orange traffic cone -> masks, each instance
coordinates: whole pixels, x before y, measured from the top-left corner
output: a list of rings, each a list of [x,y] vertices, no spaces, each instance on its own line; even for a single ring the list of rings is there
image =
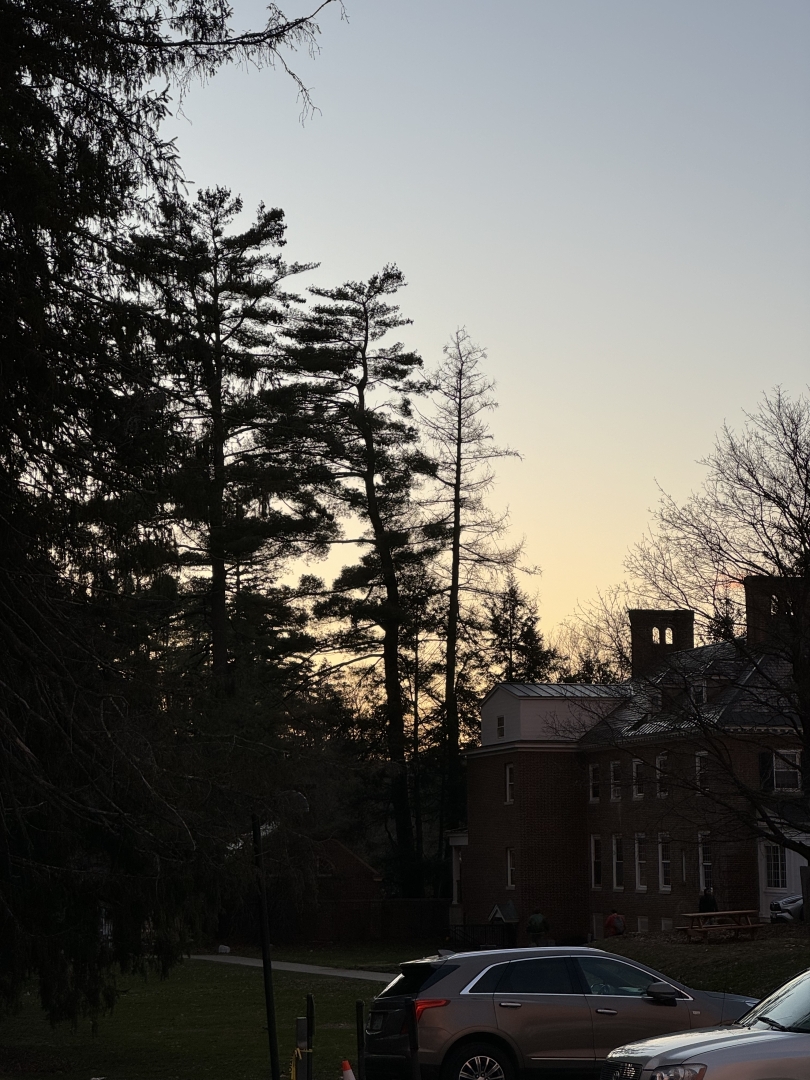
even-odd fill
[[[355,1080],[355,1077],[349,1061],[347,1060],[343,1060],[342,1065],[342,1080]]]

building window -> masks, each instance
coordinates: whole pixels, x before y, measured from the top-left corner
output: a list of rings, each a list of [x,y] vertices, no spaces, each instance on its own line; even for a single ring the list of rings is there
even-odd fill
[[[785,849],[777,844],[765,844],[766,873],[767,889],[787,889],[786,878],[786,858]]]
[[[637,920],[637,933],[647,933],[649,930],[649,916],[639,916]]]
[[[632,764],[632,791],[634,799],[642,799],[645,793],[644,786],[644,762],[636,758]]]
[[[801,787],[800,751],[783,751],[773,754],[773,771],[774,789],[782,791],[798,791]]]
[[[661,917],[661,930],[664,932],[673,931],[673,918]]]
[[[514,802],[514,768],[513,764],[506,764],[504,769],[505,783],[505,804],[511,804]]]
[[[515,888],[516,873],[515,864],[515,850],[509,847],[506,851],[506,859],[507,877],[506,886],[509,890]]]
[[[698,681],[690,686],[690,697],[693,703],[697,706],[701,706],[705,704],[707,699],[706,692],[706,685],[705,681]]]
[[[600,798],[600,771],[598,763],[589,765],[589,798],[590,802],[599,802]]]
[[[658,798],[663,798],[668,796],[669,792],[667,774],[667,756],[665,753],[657,756],[656,761],[656,792]]]
[[[660,892],[671,892],[671,886],[670,838],[668,833],[660,833],[658,837],[659,886]]]
[[[610,797],[612,801],[620,801],[622,796],[621,789],[621,763],[615,761],[610,763]]]
[[[673,645],[673,631],[671,627],[666,627],[664,633],[664,640],[666,645]]]
[[[592,887],[596,889],[600,889],[602,885],[602,857],[601,838],[598,836],[591,836],[591,865]]]
[[[698,854],[700,887],[701,891],[713,888],[713,881],[712,860],[710,842],[710,833],[701,831],[698,835]]]
[[[498,716],[496,721],[497,733],[497,738],[503,738],[505,731],[505,720],[504,716]]]
[[[697,791],[699,795],[707,790],[708,775],[709,756],[707,751],[700,751],[695,754],[695,776]]]
[[[612,841],[613,851],[613,886],[614,890],[623,890],[624,886],[623,840],[621,835],[613,835]]]
[[[658,627],[652,627],[652,643],[655,645],[659,645],[661,640],[660,636],[660,632]]]
[[[636,886],[636,891],[646,891],[647,887],[647,865],[646,838],[644,834],[636,834],[635,839],[635,864]]]

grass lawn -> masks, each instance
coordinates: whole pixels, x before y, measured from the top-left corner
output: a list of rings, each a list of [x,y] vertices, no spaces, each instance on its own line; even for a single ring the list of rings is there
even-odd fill
[[[0,1022],[0,1075],[27,1079],[34,1074],[42,1080],[206,1080],[264,1080],[269,1077],[269,1059],[261,969],[190,960],[174,971],[168,979],[131,977],[119,980],[123,993],[112,1015],[100,1020],[98,1034],[94,1038],[86,1021],[74,1032],[64,1024],[52,1030],[32,994],[21,1012]],[[380,983],[276,972],[274,980],[282,1070],[287,1074],[294,1042],[294,1018],[305,1013],[306,992],[314,994],[316,1011],[315,1080],[340,1080],[340,1062],[345,1057],[356,1062],[355,1002],[359,997],[368,1003],[382,987]]]
[[[629,935],[596,943],[607,950],[634,958],[696,989],[728,991],[761,998],[794,975],[810,967],[810,934],[803,924],[795,925],[765,925],[758,940],[736,942],[729,940],[715,941],[709,944],[687,943],[672,934]]]
[[[0,1021],[0,1076],[50,1080],[268,1080],[269,1070],[261,969],[188,960],[167,979],[131,977],[119,980],[123,993],[112,1016],[101,1019],[96,1038],[84,1022],[76,1032],[63,1025],[52,1031],[32,994],[19,1015]],[[751,942],[715,941],[708,945],[685,943],[673,934],[629,935],[596,944],[638,960],[696,988],[731,991],[761,997],[788,978],[810,966],[810,932],[802,926],[764,926],[761,939]],[[287,1073],[294,1040],[294,1017],[304,1013],[306,992],[314,993],[316,1007],[315,1080],[340,1080],[340,1063],[344,1056],[355,1062],[354,1002],[360,997],[368,1004],[383,984],[275,971],[275,987],[282,1066]],[[383,944],[342,945],[314,949],[276,948],[274,959],[335,966],[395,971],[399,962],[435,951],[429,942],[410,946]]]

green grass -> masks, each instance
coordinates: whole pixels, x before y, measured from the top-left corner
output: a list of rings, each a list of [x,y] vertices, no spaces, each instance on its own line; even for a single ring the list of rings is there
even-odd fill
[[[267,1080],[269,1069],[261,969],[191,960],[174,971],[168,979],[131,977],[120,979],[122,995],[113,1014],[101,1020],[95,1038],[84,1021],[75,1032],[63,1025],[51,1030],[33,994],[26,997],[22,1012],[0,1023],[0,1076],[28,1080],[33,1074],[42,1080]],[[599,943],[611,951],[637,959],[695,988],[732,991],[762,997],[789,977],[810,966],[810,933],[802,926],[766,926],[760,939],[752,942],[715,941],[708,945],[686,943],[671,934],[632,935]],[[294,1040],[294,1018],[304,1013],[306,992],[313,992],[316,1004],[315,1080],[339,1080],[341,1059],[355,1060],[354,1002],[358,997],[368,1002],[381,990],[381,983],[275,971],[275,987],[282,1066],[287,1074]],[[373,944],[310,949],[274,948],[274,959],[335,966],[394,971],[398,963],[436,950],[429,944],[408,946]]]
[[[596,943],[607,950],[636,959],[696,989],[727,991],[763,998],[784,981],[810,967],[810,935],[803,925],[766,925],[757,940],[735,942],[731,940],[714,941],[709,944],[687,943],[671,934],[630,935]]]
[[[92,1035],[89,1022],[82,1022],[75,1033],[65,1024],[52,1030],[32,993],[20,1013],[0,1023],[0,1075],[25,1080],[34,1074],[41,1080],[200,1080],[265,1080],[269,1075],[269,1060],[261,969],[188,960],[166,979],[133,977],[119,980],[123,993],[112,1015],[101,1019],[97,1036]],[[306,992],[314,994],[316,1010],[315,1080],[339,1080],[341,1059],[356,1060],[355,1002],[359,997],[368,1003],[381,988],[381,983],[276,972],[274,980],[282,1070],[287,1074],[294,1043],[294,1017],[304,1015]]]

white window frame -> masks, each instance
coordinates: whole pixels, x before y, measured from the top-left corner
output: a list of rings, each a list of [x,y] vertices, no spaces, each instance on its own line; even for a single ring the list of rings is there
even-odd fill
[[[647,856],[647,845],[646,834],[642,833],[636,833],[634,839],[635,885],[636,892],[647,892],[648,861]],[[642,865],[644,871],[643,875],[645,879],[643,885],[641,882],[641,871]],[[644,859],[639,857],[643,851]]]
[[[702,831],[698,833],[698,858],[700,891],[702,892],[708,887],[713,889],[713,868],[710,843],[710,833],[707,831]],[[709,869],[708,882],[707,880],[706,869],[707,865]]]
[[[764,844],[765,874],[765,878],[766,884],[765,891],[770,892],[785,892],[787,888],[787,866],[786,851],[784,847],[774,842],[769,841]],[[777,854],[780,879],[785,884],[773,885],[769,883],[769,849],[775,850]]]
[[[621,761],[610,761],[610,801],[621,801],[622,796],[621,787]]]
[[[504,768],[505,798],[505,804],[509,805],[514,803],[514,765],[511,763],[507,763]]]
[[[658,862],[659,892],[664,893],[670,893],[672,889],[671,855],[672,857],[670,835],[667,833],[658,833]],[[668,870],[669,883],[664,883],[664,867],[666,863]],[[665,843],[666,844],[669,858],[665,861],[663,857]]]
[[[592,835],[590,838],[590,846],[591,888],[594,890],[601,890],[603,885],[604,871],[603,855],[600,835]],[[600,880],[597,884],[595,872],[597,861],[599,866],[599,874]],[[598,847],[599,859],[595,857]]]
[[[649,933],[649,916],[637,916],[637,933]]]
[[[516,877],[515,848],[506,848],[506,866],[507,872],[506,876],[507,880],[506,889],[513,889],[516,887],[515,883]]]
[[[698,795],[702,795],[707,790],[708,778],[709,755],[707,751],[699,751],[695,753],[695,782]]]
[[[634,800],[640,800],[644,798],[644,777],[643,770],[644,762],[640,759],[634,759],[632,763],[632,796]]]
[[[505,732],[505,716],[496,716],[496,737],[499,739],[504,738]]]
[[[593,763],[589,765],[589,775],[588,779],[589,789],[589,802],[594,803],[599,803],[601,791],[600,784],[600,767],[598,763]],[[596,788],[596,794],[594,794],[594,788]]]
[[[773,785],[775,791],[789,792],[801,790],[801,750],[785,750],[773,753]],[[780,785],[776,782],[778,773],[785,775],[795,774],[796,782],[794,786]],[[786,762],[791,759],[794,763],[792,768]]]
[[[614,892],[624,891],[624,853],[623,836],[620,834],[613,834],[612,839],[612,880]],[[621,867],[621,875],[618,874],[619,867]],[[619,875],[621,878],[621,884],[618,883]]]
[[[666,798],[669,794],[669,789],[666,771],[668,756],[666,752],[659,754],[656,758],[655,774],[656,788],[656,798]]]

